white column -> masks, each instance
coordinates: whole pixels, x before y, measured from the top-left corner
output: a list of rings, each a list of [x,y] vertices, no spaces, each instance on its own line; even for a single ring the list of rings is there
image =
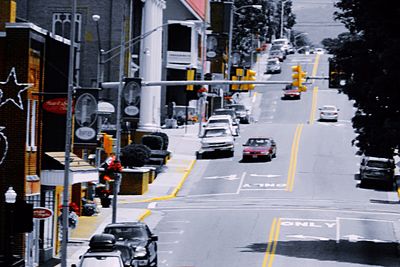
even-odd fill
[[[160,27],[162,24],[163,9],[165,8],[165,1],[161,0],[142,0],[145,4],[143,10],[142,33],[148,32],[158,27],[159,29],[142,40],[140,58],[140,76],[145,81],[161,81],[162,55],[162,27]],[[139,130],[144,131],[157,131],[160,127],[160,120],[161,86],[147,86],[142,88],[141,95],[140,113]]]

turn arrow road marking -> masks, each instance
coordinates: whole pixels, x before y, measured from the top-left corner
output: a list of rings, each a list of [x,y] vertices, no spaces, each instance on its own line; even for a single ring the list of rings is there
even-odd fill
[[[302,239],[314,239],[324,241],[328,241],[331,239],[324,237],[313,236],[297,235],[287,235],[287,237],[297,238]]]
[[[282,175],[278,175],[268,174],[267,175],[261,174],[250,174],[250,176],[255,177],[265,177],[270,178],[279,177]]]
[[[231,181],[236,180],[238,180],[239,179],[236,174],[231,174],[233,175],[225,176],[218,176],[204,177],[204,179],[222,179]]]

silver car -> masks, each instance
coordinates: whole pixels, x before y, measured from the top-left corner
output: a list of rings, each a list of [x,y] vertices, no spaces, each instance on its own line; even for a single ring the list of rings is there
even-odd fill
[[[324,105],[323,107],[319,108],[320,112],[320,121],[338,121],[338,113],[339,109],[335,106],[331,105]]]

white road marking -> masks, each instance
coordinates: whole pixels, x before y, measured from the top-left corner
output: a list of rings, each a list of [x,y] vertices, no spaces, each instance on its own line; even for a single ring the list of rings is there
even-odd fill
[[[158,250],[158,253],[164,253],[173,254],[173,251],[166,251]]]
[[[286,221],[281,221],[281,225],[283,226],[292,227],[299,227],[318,228],[323,228],[327,227],[328,228],[332,228],[334,227],[336,223],[321,223],[310,221],[305,220],[303,221],[288,221],[284,220]]]
[[[284,191],[287,189],[283,188],[242,188],[241,191]]]
[[[265,177],[270,178],[279,177],[282,175],[273,175],[269,174],[265,175],[261,174],[250,174],[250,176],[255,177]]]
[[[339,243],[340,241],[340,217],[336,217],[337,226],[336,227],[336,243]]]
[[[236,194],[239,194],[243,184],[245,176],[246,176],[246,172],[243,172],[242,174],[238,188],[236,192]]]
[[[302,239],[314,239],[324,241],[328,241],[331,239],[324,237],[313,236],[297,235],[287,235],[287,237],[297,238]]]
[[[247,183],[242,186],[242,189],[247,188],[255,187],[258,188],[271,188],[269,187],[283,188],[287,186],[287,184],[285,183],[255,183],[251,184]]]
[[[186,220],[177,220],[173,221],[167,221],[164,223],[190,223],[190,221]]]
[[[349,242],[356,242],[364,240],[364,237],[358,235],[352,234],[348,235],[342,237],[347,238],[348,238]]]
[[[182,230],[178,231],[171,231],[161,232],[157,232],[160,234],[182,234],[185,232]]]
[[[162,242],[158,241],[157,244],[162,245],[177,244],[180,242],[178,241],[174,241],[166,242]]]
[[[157,202],[152,202],[148,205],[148,209],[155,209],[156,208]]]
[[[239,179],[236,174],[231,174],[233,175],[223,176],[217,176],[205,177],[202,179],[208,179],[208,180],[212,179],[213,180],[218,179],[222,179],[230,181],[237,180]]]

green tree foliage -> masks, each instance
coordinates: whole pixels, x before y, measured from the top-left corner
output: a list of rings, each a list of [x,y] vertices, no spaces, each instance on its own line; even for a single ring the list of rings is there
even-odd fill
[[[353,120],[353,126],[358,134],[354,143],[359,147],[359,151],[367,155],[386,156],[392,156],[395,148],[399,148],[400,136],[400,78],[400,34],[398,30],[400,25],[400,2],[384,2],[376,0],[365,1],[359,0],[342,0],[336,3],[336,7],[340,10],[335,13],[336,19],[344,23],[349,32],[341,34],[336,38],[323,40],[323,44],[334,57],[346,74],[347,82],[343,89],[350,99],[355,101],[354,105],[358,110]]]
[[[234,13],[235,21],[233,31],[233,51],[240,51],[246,53],[250,53],[253,49],[257,39],[259,39],[261,43],[271,41],[273,37],[279,37],[280,32],[281,0],[266,1],[264,0],[238,0],[234,2],[237,12]],[[292,1],[286,1],[284,8],[284,28],[291,29],[295,23],[295,16],[292,12]],[[262,5],[262,10],[250,7],[243,7],[250,5]]]

